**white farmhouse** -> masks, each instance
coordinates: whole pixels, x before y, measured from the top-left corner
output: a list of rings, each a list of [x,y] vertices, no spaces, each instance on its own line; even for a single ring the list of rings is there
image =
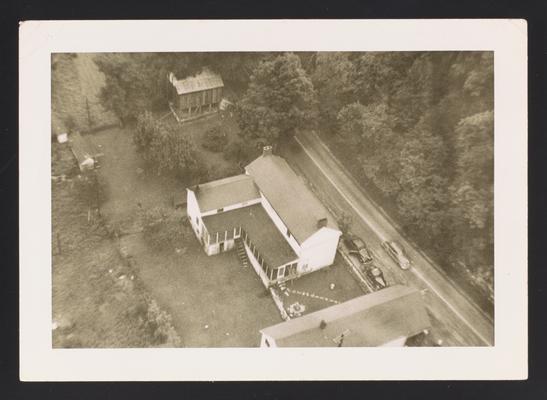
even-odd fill
[[[266,287],[279,282],[288,280],[333,264],[339,239],[341,233],[329,212],[291,168],[283,158],[272,154],[272,147],[266,146],[262,155],[247,166],[244,174],[203,184],[187,189],[187,213],[193,229],[207,254],[211,255],[237,248],[243,264],[250,262]]]

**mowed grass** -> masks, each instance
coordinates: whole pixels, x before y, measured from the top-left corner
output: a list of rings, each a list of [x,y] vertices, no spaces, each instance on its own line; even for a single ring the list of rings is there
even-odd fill
[[[189,227],[185,239],[175,250],[156,252],[148,245],[141,235],[133,235],[124,238],[124,244],[135,261],[135,267],[146,288],[164,309],[168,311],[185,347],[258,347],[260,342],[259,329],[282,322],[280,315],[269,293],[264,287],[252,267],[242,267],[235,251],[208,257],[205,253]]]

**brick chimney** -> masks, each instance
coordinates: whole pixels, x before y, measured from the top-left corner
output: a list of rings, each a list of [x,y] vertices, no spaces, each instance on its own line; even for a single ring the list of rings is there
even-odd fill
[[[263,157],[268,156],[273,154],[272,146],[264,146],[263,149]]]
[[[317,224],[317,228],[319,229],[327,226],[328,220],[327,218],[322,218],[318,220]]]

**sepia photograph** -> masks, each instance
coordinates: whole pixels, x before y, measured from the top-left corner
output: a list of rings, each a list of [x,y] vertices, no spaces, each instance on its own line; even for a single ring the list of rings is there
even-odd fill
[[[493,184],[494,79],[493,52],[445,52],[55,53],[51,57],[52,179],[52,345],[57,348],[134,347],[243,347],[490,346],[494,345]]]
[[[132,21],[40,23],[22,25],[23,113],[22,165],[23,213],[28,250],[22,253],[22,356],[31,379],[166,379],[391,379],[451,377],[516,377],[526,373],[526,304],[525,212],[526,164],[525,89],[520,68],[526,64],[520,21],[374,22],[362,21]],[[178,42],[176,38],[204,33],[198,42]],[[259,363],[279,366],[275,374],[253,367]],[[364,40],[386,31],[385,43]],[[35,210],[28,202],[33,196],[39,204]],[[500,362],[514,356],[513,366]],[[136,36],[114,34],[131,30]]]

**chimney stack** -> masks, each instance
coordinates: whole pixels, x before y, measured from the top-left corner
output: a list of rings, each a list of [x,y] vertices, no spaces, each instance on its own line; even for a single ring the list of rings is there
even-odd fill
[[[319,229],[327,226],[328,220],[327,218],[321,218],[323,219],[319,219],[317,223],[317,228]]]
[[[272,146],[264,146],[263,149],[263,156],[268,156],[273,154]]]

